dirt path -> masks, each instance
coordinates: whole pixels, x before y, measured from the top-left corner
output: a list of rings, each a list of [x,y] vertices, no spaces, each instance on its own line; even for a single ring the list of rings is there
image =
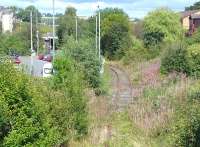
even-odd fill
[[[112,100],[112,104],[115,109],[115,110],[120,111],[124,110],[132,101],[133,92],[132,91],[132,86],[129,77],[125,71],[124,70],[112,65],[109,66],[112,79],[111,84],[112,90],[112,94],[111,96]]]

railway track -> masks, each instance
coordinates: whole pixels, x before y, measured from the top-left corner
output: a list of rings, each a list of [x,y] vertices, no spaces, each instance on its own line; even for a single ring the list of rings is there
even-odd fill
[[[112,105],[115,110],[120,111],[124,110],[132,101],[132,86],[129,77],[125,71],[124,70],[112,65],[109,65],[110,69],[112,78]]]

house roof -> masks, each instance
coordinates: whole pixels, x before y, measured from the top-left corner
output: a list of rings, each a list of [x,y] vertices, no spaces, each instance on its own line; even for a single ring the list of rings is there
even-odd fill
[[[200,19],[200,15],[194,14],[190,16],[192,17],[190,18],[195,19]]]
[[[42,38],[46,40],[47,39],[48,40],[49,39],[53,39],[53,35],[53,33],[51,32],[49,32],[45,34]],[[59,38],[57,37],[56,35],[54,38],[57,39]]]
[[[13,14],[12,10],[8,8],[2,7],[4,6],[0,6],[0,12],[3,14]]]
[[[183,18],[193,15],[191,14],[195,14],[195,13],[200,11],[200,10],[192,10],[190,11],[186,11],[180,12],[181,16],[181,18]]]

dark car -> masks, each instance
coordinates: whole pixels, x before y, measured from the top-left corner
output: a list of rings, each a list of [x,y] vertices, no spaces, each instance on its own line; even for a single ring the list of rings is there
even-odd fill
[[[47,55],[45,55],[43,61],[52,62],[53,58],[53,56],[49,54]]]
[[[19,60],[19,55],[17,55],[15,54],[11,56],[11,62],[12,62],[16,64],[20,64],[21,62],[20,58]]]
[[[16,59],[15,57],[14,63],[19,64],[21,63],[21,61],[18,56]]]

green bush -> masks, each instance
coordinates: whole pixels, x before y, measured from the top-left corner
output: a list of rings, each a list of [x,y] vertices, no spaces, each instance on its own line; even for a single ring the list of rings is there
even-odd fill
[[[173,125],[171,135],[171,141],[173,145],[171,146],[182,147],[199,147],[200,145],[200,105],[197,103],[189,103],[188,101],[187,105],[185,105],[178,110],[176,115],[175,122]]]
[[[25,40],[22,36],[22,34],[20,33],[15,33],[13,34],[0,34],[0,39],[1,37],[0,44],[0,53],[3,54],[7,54],[7,55],[11,53],[12,52],[22,55],[27,55],[30,51],[29,46]]]
[[[198,100],[200,103],[200,82],[199,81],[195,83],[190,87],[189,86],[189,90],[188,99],[193,101],[194,100]]]
[[[178,40],[181,38],[183,38],[183,31],[180,20],[180,16],[176,13],[170,10],[170,9],[161,8],[151,12],[145,17],[143,27],[143,37],[145,46],[149,48],[153,46],[157,45],[164,42],[173,42],[174,40]]]
[[[171,72],[176,71],[174,72],[179,72],[184,73],[188,75],[190,75],[191,71],[191,68],[189,62],[187,58],[187,53],[186,46],[181,43],[175,43],[170,45],[169,45],[163,55],[161,61],[161,73],[166,73],[164,74]]]
[[[191,74],[196,77],[200,77],[200,57],[199,59],[200,55],[200,44],[194,44],[190,46],[187,48],[187,58],[190,64],[191,68]]]
[[[61,100],[57,108],[53,108],[53,110],[52,114],[54,119],[57,124],[57,126],[64,137],[68,138],[72,137],[69,135],[71,130],[73,132],[76,134],[70,134],[74,137],[75,137],[79,138],[84,135],[87,134],[88,129],[87,108],[87,102],[85,96],[85,92],[84,94],[85,86],[84,88],[85,83],[83,79],[83,75],[81,71],[79,71],[77,66],[74,61],[69,57],[71,56],[58,55],[55,60],[54,64],[54,68],[56,72],[53,78],[53,87],[56,91],[61,92]]]
[[[85,83],[83,79],[83,75],[81,71],[78,71],[78,65],[68,56],[66,59],[65,56],[58,56],[53,64],[56,71],[55,76],[47,80],[35,79],[15,70],[13,66],[9,63],[1,62],[0,67],[0,138],[0,146],[10,147],[23,146],[56,146],[65,143],[67,144],[70,139],[75,138],[80,138],[87,134],[88,130],[88,125],[87,100],[85,96]]]
[[[0,146],[10,147],[23,146],[53,146],[57,140],[56,135],[57,137],[57,132],[55,128],[51,127],[47,122],[44,115],[38,109],[33,101],[33,97],[38,97],[30,93],[29,84],[29,78],[25,75],[15,70],[13,66],[9,63],[3,63],[3,61],[0,65],[0,105],[1,107],[0,112],[0,116],[1,138],[0,143],[2,143]]]
[[[185,40],[188,45],[197,44],[195,43],[200,43],[200,28],[198,28],[194,33],[192,36],[189,36],[185,38]]]
[[[200,77],[200,57],[199,59],[200,53],[200,46],[199,44],[195,44],[188,46],[182,44],[184,43],[175,43],[177,44],[173,44],[168,47],[167,48],[163,55],[163,56],[161,60],[161,72],[163,73],[167,73],[175,71],[177,72],[181,72],[187,74],[188,76],[192,76],[198,78]]]
[[[171,126],[171,132],[169,132],[170,136],[170,141],[171,139],[172,146],[183,147],[199,147],[200,145],[200,82],[198,81],[191,83],[191,85],[187,90],[188,93],[186,101],[182,102],[180,106],[180,101],[177,107],[176,105],[176,110],[174,116],[173,122]]]
[[[100,85],[100,70],[101,66],[97,53],[96,49],[94,47],[95,45],[93,44],[91,39],[82,39],[77,42],[72,38],[74,37],[67,37],[65,42],[62,48],[63,48],[64,52],[65,55],[68,56],[72,57],[82,68],[83,72],[85,76],[85,80],[88,81],[89,85],[94,88],[98,88]]]
[[[121,59],[126,51],[130,46],[131,45],[130,32],[130,26],[128,16],[123,10],[116,8],[107,8],[103,10],[101,10],[102,19],[101,23],[102,27],[102,35],[101,40],[102,50],[102,54],[106,56],[107,58],[112,59]]]
[[[150,58],[150,51],[144,47],[143,42],[140,40],[134,37],[132,37],[132,47],[125,52],[125,56],[123,57],[123,61],[126,65],[127,64],[131,62],[145,60]]]

